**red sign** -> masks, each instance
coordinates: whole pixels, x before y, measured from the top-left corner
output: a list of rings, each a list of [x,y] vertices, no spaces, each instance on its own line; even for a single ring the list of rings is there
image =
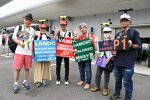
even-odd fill
[[[57,42],[56,47],[57,47],[56,51],[56,55],[61,57],[74,58],[74,54],[72,44],[69,43]]]

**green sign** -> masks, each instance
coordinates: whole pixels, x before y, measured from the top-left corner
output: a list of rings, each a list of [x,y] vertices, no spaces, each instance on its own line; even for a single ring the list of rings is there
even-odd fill
[[[86,39],[74,42],[73,43],[73,49],[77,50],[76,51],[75,54],[75,58],[76,62],[78,62],[90,60],[94,58],[94,50],[93,45],[90,39],[88,38],[86,38]]]

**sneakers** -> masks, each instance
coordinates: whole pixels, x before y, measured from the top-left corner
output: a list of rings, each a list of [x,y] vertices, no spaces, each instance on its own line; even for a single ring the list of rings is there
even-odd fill
[[[36,86],[38,89],[41,85],[41,83],[39,82],[38,83],[37,81]]]
[[[103,89],[102,94],[102,95],[107,96],[108,94],[108,89]]]
[[[27,90],[31,89],[30,88],[30,87],[28,83],[29,82],[23,82],[22,87]]]
[[[119,95],[115,95],[115,94],[112,96],[110,96],[110,100],[116,100],[121,98],[121,96]]]
[[[86,84],[84,87],[85,91],[86,90],[90,88],[90,84]]]
[[[81,81],[77,83],[77,86],[80,86],[85,84],[85,82]]]
[[[101,89],[97,87],[92,87],[91,90],[93,92],[100,91]]]
[[[56,82],[56,85],[60,85],[60,81],[58,79]]]
[[[19,88],[18,85],[15,84],[13,87],[13,93],[18,93],[19,92]]]
[[[65,81],[65,85],[68,85],[70,82],[69,81]]]

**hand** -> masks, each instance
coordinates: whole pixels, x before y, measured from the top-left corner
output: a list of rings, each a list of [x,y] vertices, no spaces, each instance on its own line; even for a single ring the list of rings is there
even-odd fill
[[[133,45],[132,41],[130,39],[128,42],[130,47]]]
[[[75,37],[76,35],[77,37],[78,31],[74,29],[73,31],[72,29],[72,31]]]
[[[56,29],[55,32],[55,36],[56,34],[57,36],[60,31],[60,29]]]

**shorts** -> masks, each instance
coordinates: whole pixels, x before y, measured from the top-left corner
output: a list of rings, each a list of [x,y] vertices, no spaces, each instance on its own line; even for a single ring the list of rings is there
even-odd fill
[[[14,69],[22,69],[24,66],[24,69],[28,69],[32,68],[32,57],[33,56],[29,55],[15,54],[14,57],[13,65]]]

